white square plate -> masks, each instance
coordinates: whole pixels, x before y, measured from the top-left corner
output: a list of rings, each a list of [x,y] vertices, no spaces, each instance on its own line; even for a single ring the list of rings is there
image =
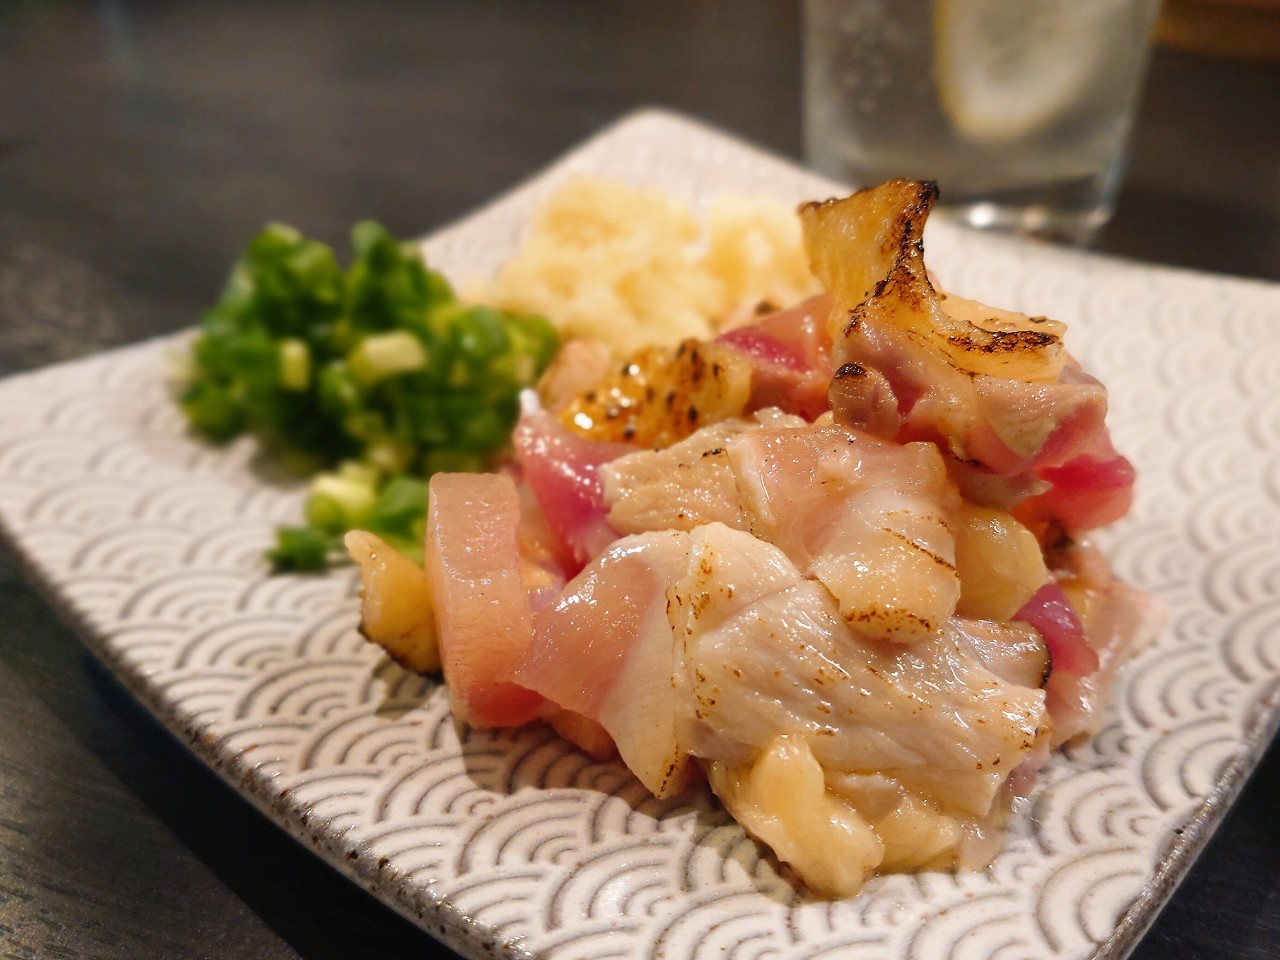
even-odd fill
[[[1119,958],[1132,946],[1216,826],[1280,720],[1280,286],[1143,266],[978,235],[934,221],[927,236],[929,265],[955,292],[1069,322],[1068,347],[1111,388],[1113,438],[1139,469],[1135,510],[1105,537],[1117,573],[1159,598],[1170,616],[1162,637],[1124,670],[1102,734],[1057,756],[1012,824],[1006,849],[986,872],[881,877],[854,900],[817,903],[798,893],[706,793],[678,803],[654,801],[620,765],[593,763],[541,728],[502,733],[458,730],[443,688],[397,669],[355,633],[354,573],[269,577],[261,556],[277,523],[297,521],[303,492],[274,485],[257,471],[250,440],[217,450],[190,438],[167,390],[167,356],[186,344],[179,336],[12,378],[0,385],[0,523],[36,579],[126,685],[199,755],[281,825],[333,865],[464,955],[579,960],[751,960],[755,958]],[[457,281],[487,273],[512,252],[532,210],[565,176],[583,171],[655,186],[701,204],[718,192],[770,193],[792,201],[832,195],[835,185],[686,119],[646,111],[607,130],[516,191],[425,241],[430,261]]]

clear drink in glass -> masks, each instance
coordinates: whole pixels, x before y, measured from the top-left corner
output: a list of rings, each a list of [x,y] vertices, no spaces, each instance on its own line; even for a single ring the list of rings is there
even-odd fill
[[[939,181],[940,203],[974,226],[998,228],[1084,242],[1111,216],[1160,0],[805,0],[804,71],[806,152],[812,166],[827,174],[863,187],[895,176]]]

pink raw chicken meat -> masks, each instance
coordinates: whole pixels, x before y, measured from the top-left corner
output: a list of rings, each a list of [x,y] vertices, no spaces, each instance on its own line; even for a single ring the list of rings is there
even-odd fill
[[[861,309],[832,342],[829,327],[833,304],[830,296],[821,296],[722,334],[716,342],[737,349],[752,366],[752,386],[748,411],[774,406],[811,421],[834,405],[837,420],[900,443],[926,440],[951,457],[951,468],[968,498],[1005,511],[1019,504],[1018,517],[1029,523],[1056,522],[1075,532],[1101,527],[1125,515],[1132,498],[1133,467],[1113,449],[1105,426],[1106,390],[1068,356],[1054,379],[1030,381],[965,372],[897,326],[884,310]],[[963,303],[969,313],[982,305],[939,293],[941,305]]]
[[[749,404],[752,410],[774,406],[812,421],[829,407],[827,395],[831,377],[831,341],[826,328],[826,317],[830,310],[830,298],[818,297],[807,301],[794,308],[769,315],[752,324],[734,329],[720,336],[717,342],[733,347],[748,358],[752,365],[752,386]]]
[[[885,184],[908,201],[899,221],[886,225],[858,206],[882,202],[884,188],[810,208],[807,225],[873,240],[865,270],[819,249],[815,271],[833,293],[723,334],[717,342],[743,357],[751,369],[751,393],[740,417],[708,425],[661,451],[585,439],[547,412],[526,412],[513,437],[518,467],[503,476],[438,475],[432,480],[426,555],[455,715],[474,726],[514,725],[541,717],[603,756],[611,739],[631,771],[659,798],[684,789],[702,761],[732,812],[783,840],[780,850],[822,849],[794,823],[783,828],[754,786],[807,763],[818,765],[815,803],[865,839],[868,869],[982,862],[972,842],[991,831],[1002,796],[1027,787],[1052,743],[1095,729],[1114,670],[1151,626],[1150,610],[1076,535],[1124,515],[1132,495],[1133,467],[1114,450],[1105,426],[1106,390],[1061,351],[1056,325],[937,293],[923,270],[919,234],[933,196],[926,184]],[[568,392],[604,361],[590,350],[578,350],[559,372],[556,390]],[[836,883],[809,859],[801,872],[827,893],[852,892],[862,880],[857,870]],[[1032,564],[1005,562],[1015,543],[1027,543]],[[1060,527],[1077,539],[1048,550]]]
[[[688,575],[671,588],[672,610],[681,652],[680,737],[697,756],[733,767],[745,764],[779,731],[804,733],[823,768],[834,773],[878,771],[892,776],[908,789],[974,816],[985,816],[1009,770],[1034,746],[1045,730],[1044,692],[1001,680],[958,619],[923,643],[906,646],[856,631],[841,615],[832,596],[819,584],[803,577],[782,551],[745,533],[712,523],[693,532]]]
[[[607,522],[598,467],[636,449],[625,444],[584,439],[570,432],[548,413],[538,412],[523,416],[516,427],[513,442],[524,479],[532,490],[563,549],[563,560],[567,568],[577,570],[618,536]]]
[[[1078,735],[1092,735],[1099,731],[1116,671],[1122,663],[1153,638],[1162,622],[1162,612],[1150,597],[1114,577],[1099,549],[1087,540],[1072,542],[1052,553],[1061,585],[1059,597],[1048,591],[1036,596],[1017,616],[1040,628],[1053,654],[1053,671],[1046,686],[1048,708],[1053,721],[1053,743],[1054,747]],[[1038,602],[1060,603],[1070,595],[1082,598],[1071,605],[1079,608],[1080,634],[1065,619],[1044,610],[1034,610]]]
[[[435,474],[430,482],[424,565],[434,598],[443,667],[448,683],[454,717],[475,727],[514,726],[530,722],[537,714],[543,698],[511,681],[511,674],[532,639],[532,611],[521,568],[517,537],[520,520],[519,498],[513,480],[507,475]]]
[[[667,796],[684,787],[687,758],[675,742],[674,646],[667,614],[667,587],[684,574],[688,564],[688,535],[673,530],[626,537],[613,544],[567,585],[559,601],[537,616],[536,637],[514,675],[517,681],[562,707],[599,723],[612,737],[624,762],[657,797]]]
[[[938,291],[924,267],[921,234],[937,191],[933,184],[891,181],[848,198],[807,205],[801,216],[813,269],[835,300],[829,316],[834,374],[829,395],[836,420],[902,442],[929,440],[951,457],[958,482],[967,499],[1004,510],[1055,485],[1036,517],[1078,532],[1115,519],[1127,509],[1132,470],[1111,448],[1105,425],[1106,390],[1062,350],[1060,323],[998,309]]]
[[[947,518],[959,500],[935,446],[923,443],[900,445],[842,426],[810,426],[782,416],[780,425],[731,421],[707,427],[666,450],[634,452],[601,468],[610,522],[627,531],[692,528],[716,520],[780,547],[804,573],[820,581],[838,601],[842,615],[867,633],[907,642],[928,637],[954,612],[959,595],[954,540]]]

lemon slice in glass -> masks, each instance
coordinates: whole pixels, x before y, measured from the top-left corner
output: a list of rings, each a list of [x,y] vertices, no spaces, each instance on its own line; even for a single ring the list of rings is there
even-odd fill
[[[934,35],[936,48],[935,77],[942,106],[959,133],[978,142],[1008,142],[1046,126],[1076,104],[1095,78],[1118,13],[1127,0],[938,0],[935,12]]]

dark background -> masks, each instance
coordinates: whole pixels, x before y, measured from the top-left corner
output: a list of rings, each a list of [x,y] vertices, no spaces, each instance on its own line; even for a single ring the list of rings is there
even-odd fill
[[[284,220],[343,248],[351,223],[372,216],[401,236],[426,232],[517,181],[627,110],[654,103],[678,108],[792,157],[800,152],[798,11],[794,3],[334,2],[309,3],[0,3],[0,375],[189,326],[217,292],[231,260],[264,220]],[[0,956],[17,957],[347,958],[446,955],[446,951],[313,859],[196,762],[122,692],[0,553]],[[1155,55],[1116,218],[1097,242],[1102,251],[1148,261],[1280,280],[1280,68],[1159,49]],[[1274,749],[1206,853],[1136,953],[1137,958],[1275,957],[1280,948],[1280,757]]]

